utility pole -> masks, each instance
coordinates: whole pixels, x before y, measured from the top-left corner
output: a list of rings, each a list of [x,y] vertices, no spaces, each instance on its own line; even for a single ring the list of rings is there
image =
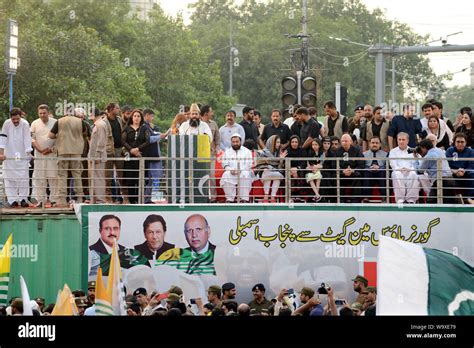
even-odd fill
[[[368,49],[369,54],[375,57],[376,66],[375,67],[375,105],[381,105],[385,100],[385,73],[386,57],[388,56],[393,57],[406,54],[421,54],[443,52],[474,51],[474,45],[449,45],[432,47],[428,46],[412,46],[402,47],[378,43]],[[394,73],[392,71],[392,79]],[[393,66],[393,71],[395,71]]]
[[[391,87],[392,99],[392,103],[395,103],[396,101],[396,78],[395,61],[395,57],[392,56],[391,58],[392,64],[392,72]]]
[[[301,21],[302,25],[302,49],[301,53],[302,61],[302,71],[304,75],[308,74],[309,70],[309,38],[307,30],[307,0],[302,0],[303,4],[302,5],[302,12],[303,16]]]
[[[230,27],[229,44],[230,48],[229,57],[229,96],[232,97],[233,95],[233,47],[232,28],[232,24],[230,21]]]

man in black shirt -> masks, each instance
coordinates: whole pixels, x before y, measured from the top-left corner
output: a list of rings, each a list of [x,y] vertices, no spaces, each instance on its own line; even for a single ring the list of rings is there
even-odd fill
[[[341,190],[340,194],[343,198],[342,201],[348,203],[361,201],[361,179],[363,170],[365,167],[365,161],[361,159],[351,159],[354,158],[363,158],[363,155],[358,147],[353,146],[351,136],[345,133],[341,138],[341,146],[335,152],[335,157],[339,157],[343,159],[339,161],[339,174],[341,182]],[[350,196],[345,195],[345,191],[350,187],[352,191]],[[337,168],[335,161],[333,164],[333,169]]]
[[[254,116],[254,108],[249,106],[247,106],[243,108],[243,121],[239,124],[244,128],[245,134],[245,140],[246,140],[250,139],[254,141],[256,145],[255,146],[259,145],[262,148],[264,148],[264,144],[260,141],[259,142],[258,134],[258,130],[256,125],[253,120]],[[257,149],[256,147],[255,150]]]
[[[291,132],[288,126],[280,121],[282,117],[279,109],[273,109],[271,116],[271,123],[266,125],[265,126],[262,133],[260,137],[261,141],[264,143],[273,135],[277,135],[280,137],[281,145],[280,149],[283,150],[289,145],[289,140],[291,136]]]
[[[320,128],[319,123],[310,116],[307,108],[302,107],[295,111],[301,121],[302,125],[300,132],[300,137],[302,145],[303,150],[309,155],[311,148],[311,144],[314,139],[319,138],[319,132]]]

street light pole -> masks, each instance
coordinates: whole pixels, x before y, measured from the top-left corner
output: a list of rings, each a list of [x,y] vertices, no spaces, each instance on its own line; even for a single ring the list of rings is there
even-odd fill
[[[230,41],[229,64],[229,96],[232,97],[233,95],[233,52],[232,27],[232,23],[230,23]]]
[[[369,54],[375,57],[376,64],[375,73],[375,105],[381,105],[385,99],[385,62],[386,56],[395,57],[393,56],[408,54],[420,54],[442,52],[474,51],[474,45],[449,45],[433,47],[425,46],[412,46],[402,47],[386,45],[382,43],[379,43],[369,48]]]

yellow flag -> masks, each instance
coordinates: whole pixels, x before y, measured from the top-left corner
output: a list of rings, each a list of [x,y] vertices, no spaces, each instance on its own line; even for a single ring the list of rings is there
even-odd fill
[[[74,296],[73,296],[71,291],[67,284],[65,284],[61,293],[59,297],[59,301],[55,305],[55,306],[51,315],[61,316],[74,316],[78,315],[78,310],[74,300]]]
[[[115,240],[113,246],[109,270],[108,282],[107,287],[107,292],[110,297],[113,315],[126,315],[126,307],[124,287],[122,281],[122,275],[119,256],[118,255],[117,241]]]
[[[7,240],[0,253],[0,274],[6,273],[10,273],[10,267],[11,263],[10,256],[10,251],[12,243],[12,234],[10,234]]]
[[[8,294],[9,280],[10,271],[11,265],[10,251],[12,243],[12,234],[10,234],[7,240],[0,253],[0,305],[7,305]]]
[[[102,273],[102,269],[99,267],[96,280],[95,298],[96,316],[113,315],[112,304],[112,293],[106,289],[103,282]]]
[[[211,150],[210,145],[211,147],[210,141],[208,135],[204,134],[199,134],[197,139],[197,157],[200,158],[210,158],[211,156]],[[198,162],[210,162],[210,160],[198,160]]]

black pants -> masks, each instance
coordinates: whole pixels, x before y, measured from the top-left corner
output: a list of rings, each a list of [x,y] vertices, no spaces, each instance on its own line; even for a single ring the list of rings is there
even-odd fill
[[[456,202],[454,198],[454,182],[452,178],[447,177],[442,179],[442,188],[443,204],[455,204]],[[435,204],[437,203],[437,180],[435,180],[431,187],[430,193],[428,198],[426,203]]]

